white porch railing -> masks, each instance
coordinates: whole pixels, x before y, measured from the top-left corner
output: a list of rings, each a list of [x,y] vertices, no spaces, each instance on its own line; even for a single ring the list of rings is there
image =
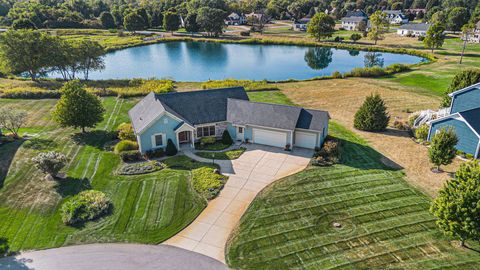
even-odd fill
[[[430,121],[443,117],[448,116],[450,113],[450,108],[443,108],[437,111],[429,110],[427,110],[421,111],[418,117],[415,119],[413,127],[416,128],[424,124],[428,124]]]

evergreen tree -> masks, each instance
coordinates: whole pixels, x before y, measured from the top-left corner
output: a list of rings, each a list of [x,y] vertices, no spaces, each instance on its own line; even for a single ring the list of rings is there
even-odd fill
[[[167,156],[172,156],[176,155],[178,151],[176,147],[171,139],[168,139],[165,153],[166,153]]]
[[[62,95],[55,107],[53,114],[54,120],[63,127],[68,127],[81,128],[82,132],[85,132],[85,128],[89,127],[92,128],[96,126],[99,122],[103,121],[105,110],[100,99],[93,94],[86,91],[84,86],[77,80],[66,82],[61,91]]]
[[[178,30],[181,22],[180,23],[180,18],[178,14],[175,12],[168,11],[164,13],[163,20],[163,27],[165,31],[173,32]]]
[[[190,15],[189,13],[185,19],[185,27],[186,31],[191,33],[195,33],[199,31],[200,27],[197,22],[197,16],[195,13],[191,13]]]
[[[471,239],[480,240],[480,165],[479,161],[473,161],[462,164],[456,173],[455,178],[448,181],[439,192],[438,196],[433,202],[431,206],[430,211],[438,218],[436,222],[440,229],[445,233],[452,236],[457,237],[461,240],[461,245],[464,246],[466,240]]]
[[[458,138],[452,128],[443,128],[438,130],[431,140],[431,145],[428,152],[430,161],[436,166],[436,170],[439,171],[441,165],[446,165],[451,164],[456,154],[456,150],[455,147],[458,142]]]
[[[144,19],[140,15],[133,11],[126,16],[125,16],[123,24],[127,30],[135,32],[140,30],[144,30],[146,27]]]
[[[444,107],[450,107],[451,103],[451,99],[449,95],[447,95],[451,93],[477,83],[480,83],[480,69],[468,69],[459,72],[455,75],[451,82],[449,87],[445,93],[444,96],[441,106]]]
[[[222,135],[222,143],[226,145],[230,145],[234,142],[233,141],[228,131],[229,130],[224,130],[223,134]]]
[[[334,31],[335,22],[333,18],[322,12],[314,15],[310,22],[308,24],[307,28],[307,32],[318,41],[324,38],[331,37],[335,30]]]
[[[372,94],[366,98],[363,104],[355,114],[354,123],[354,127],[360,130],[369,131],[381,131],[385,130],[388,125],[390,118],[388,114],[387,109],[384,102],[381,97],[377,94]]]

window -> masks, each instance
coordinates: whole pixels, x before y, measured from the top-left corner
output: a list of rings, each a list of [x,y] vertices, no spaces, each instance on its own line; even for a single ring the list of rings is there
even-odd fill
[[[197,136],[198,138],[211,136],[215,136],[215,126],[206,126],[202,127],[198,127],[197,130]]]
[[[243,127],[238,127],[238,131],[239,133],[243,133]]]
[[[158,135],[154,135],[154,147],[159,147],[163,146],[163,134],[156,134]]]

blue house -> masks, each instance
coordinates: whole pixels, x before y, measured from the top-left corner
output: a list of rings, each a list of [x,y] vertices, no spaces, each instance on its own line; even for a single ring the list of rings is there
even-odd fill
[[[440,128],[453,128],[459,140],[456,149],[472,155],[476,158],[480,158],[480,83],[465,88],[449,94],[452,99],[449,115],[432,121],[430,123],[431,125],[428,138],[429,141]]]
[[[165,148],[169,139],[176,145],[177,149],[182,145],[189,147],[194,147],[194,143],[203,137],[213,137],[220,138],[226,129],[234,140],[285,148],[288,144],[291,147],[315,148],[321,146],[328,132],[329,114],[324,111],[305,109],[298,107],[255,102],[250,101],[243,87],[158,94],[150,93],[130,110],[129,114],[139,146],[140,152],[144,153],[149,150],[160,148]]]

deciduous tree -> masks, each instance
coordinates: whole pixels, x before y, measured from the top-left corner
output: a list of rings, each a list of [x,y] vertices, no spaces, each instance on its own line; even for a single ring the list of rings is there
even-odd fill
[[[224,21],[226,14],[223,10],[212,8],[207,7],[203,7],[198,10],[198,14],[196,20],[201,30],[206,32],[210,36],[219,36],[222,32],[225,25]]]
[[[163,18],[163,27],[165,31],[173,32],[178,30],[181,22],[180,23],[180,18],[178,14],[176,12],[170,11],[168,11],[164,13]]]
[[[7,130],[12,133],[15,138],[18,138],[18,132],[21,127],[25,125],[27,118],[27,112],[23,110],[19,110],[13,109],[9,107],[1,107],[0,110],[0,127]]]
[[[144,30],[146,27],[144,19],[138,13],[134,11],[133,11],[124,17],[124,19],[123,24],[127,30],[134,32],[141,30]]]
[[[470,15],[468,11],[465,7],[455,7],[448,13],[447,22],[447,29],[455,32],[461,30],[461,27],[467,23]]]
[[[435,23],[430,26],[426,33],[426,35],[423,41],[425,47],[431,49],[432,53],[434,49],[437,49],[443,46],[445,35],[444,33],[445,31],[443,24],[439,23]]]
[[[53,114],[54,119],[63,127],[68,127],[81,128],[82,132],[85,132],[85,128],[89,127],[92,128],[97,124],[103,120],[105,110],[100,99],[93,94],[86,91],[84,86],[77,80],[66,82],[61,91],[62,95],[55,107]]]
[[[436,170],[439,171],[441,165],[446,165],[451,164],[456,154],[456,150],[455,147],[458,142],[458,139],[453,129],[451,128],[443,128],[438,130],[431,140],[431,145],[428,152],[430,161],[432,163],[436,166]]]
[[[198,32],[200,29],[200,27],[197,22],[197,16],[195,13],[191,13],[190,15],[189,13],[185,19],[185,28],[187,32],[194,33]]]
[[[102,12],[100,16],[100,20],[102,24],[102,26],[106,29],[112,29],[116,27],[114,18],[110,12]]]
[[[480,239],[480,163],[477,161],[467,162],[462,164],[456,173],[455,178],[447,181],[432,204],[430,210],[437,218],[436,222],[440,229],[448,235],[459,238],[462,246],[465,246],[465,241],[469,239]]]
[[[380,40],[384,39],[384,33],[388,32],[389,27],[389,23],[386,17],[386,14],[381,11],[377,11],[370,16],[371,27],[368,33],[368,37],[372,40],[374,40],[376,46],[378,40]]]
[[[66,165],[67,161],[67,157],[62,153],[52,151],[45,153],[40,153],[35,157],[31,159],[36,168],[40,169],[44,173],[54,178],[55,178],[59,171]]]
[[[333,18],[326,14],[322,12],[315,14],[314,16],[308,24],[307,31],[308,33],[318,41],[324,38],[331,37],[335,30],[334,31],[335,22]]]

